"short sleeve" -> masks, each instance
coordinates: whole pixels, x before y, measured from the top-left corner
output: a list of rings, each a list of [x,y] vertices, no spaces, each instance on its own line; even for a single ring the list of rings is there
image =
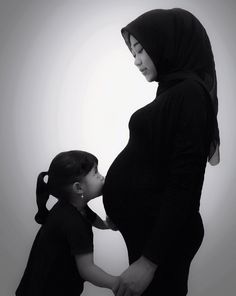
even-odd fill
[[[92,210],[90,210],[92,209],[88,206],[85,207],[85,212],[88,219],[91,223],[95,222],[96,218],[97,218],[97,214]]]
[[[74,255],[93,252],[93,236],[92,227],[88,221],[87,222],[83,216],[79,213],[73,213],[66,223],[64,229],[67,241],[68,241],[69,247],[72,255]]]

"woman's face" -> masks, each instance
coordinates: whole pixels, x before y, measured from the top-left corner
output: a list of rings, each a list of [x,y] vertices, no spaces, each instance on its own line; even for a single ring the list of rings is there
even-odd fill
[[[145,77],[148,82],[154,81],[156,79],[157,73],[156,68],[154,64],[149,56],[145,50],[139,42],[131,35],[130,34],[130,39],[131,51],[135,59],[134,63],[142,73]]]

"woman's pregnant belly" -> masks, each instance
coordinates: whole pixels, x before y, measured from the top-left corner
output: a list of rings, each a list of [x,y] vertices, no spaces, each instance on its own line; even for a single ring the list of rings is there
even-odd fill
[[[132,182],[134,166],[134,156],[128,144],[123,151],[118,155],[111,165],[108,171],[105,179],[105,183],[103,189],[103,201],[106,212],[111,219],[115,212],[124,213],[124,211],[128,211],[127,207],[130,199],[132,199],[132,193],[133,189]]]
[[[160,180],[161,177],[156,175],[157,170],[155,165],[153,165],[153,160],[150,160],[148,154],[137,148],[137,145],[134,145],[130,143],[125,148],[116,158],[111,165],[107,173],[103,190],[103,199],[104,207],[108,216],[112,219],[114,223],[118,220],[125,219],[131,216],[135,219],[141,214],[144,215],[147,213],[149,216],[158,203],[158,192],[162,183]],[[152,170],[154,166],[155,170]]]

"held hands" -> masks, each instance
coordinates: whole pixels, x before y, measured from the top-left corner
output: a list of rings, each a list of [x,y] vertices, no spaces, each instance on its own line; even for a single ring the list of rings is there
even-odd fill
[[[120,276],[114,276],[114,282],[112,284],[111,289],[113,292],[115,296],[117,292],[119,287],[120,281]]]
[[[136,261],[132,264],[122,273],[120,277],[120,281],[118,289],[114,290],[116,291],[115,295],[118,296],[139,296],[144,292],[151,282],[153,278],[155,271],[157,267],[156,264],[155,264],[146,258],[142,256]]]

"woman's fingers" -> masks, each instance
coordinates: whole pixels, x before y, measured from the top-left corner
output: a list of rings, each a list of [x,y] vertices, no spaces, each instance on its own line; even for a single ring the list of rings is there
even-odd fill
[[[142,295],[151,282],[153,278],[157,266],[146,258],[142,256],[136,261],[129,266],[120,276],[120,282],[118,291],[116,295],[117,296],[137,296]]]
[[[128,290],[126,290],[124,296],[136,296],[135,294],[132,294],[132,292]],[[138,296],[138,295],[137,295]]]
[[[117,294],[114,295],[119,296],[139,296],[139,295],[132,293],[128,288],[128,287],[123,286],[118,290]]]

